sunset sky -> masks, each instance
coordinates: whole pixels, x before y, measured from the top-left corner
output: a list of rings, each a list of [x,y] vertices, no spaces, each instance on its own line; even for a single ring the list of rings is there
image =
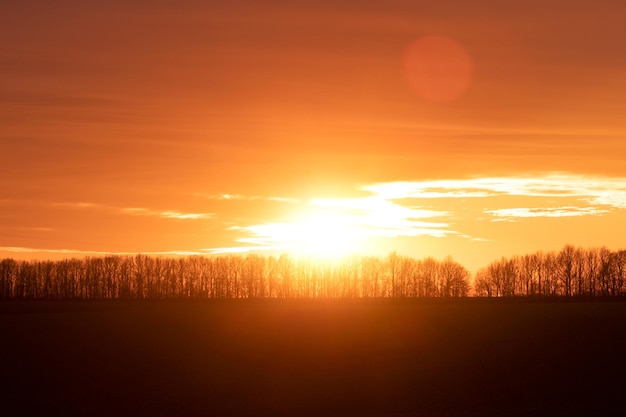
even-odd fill
[[[564,244],[626,248],[626,29],[624,1],[437,1],[403,0],[319,1],[247,0],[211,1],[114,0],[50,1],[19,0],[0,3],[0,257],[53,258],[116,253],[317,253],[353,251],[382,255],[392,251],[417,257],[450,255],[473,271],[502,256],[560,249]]]

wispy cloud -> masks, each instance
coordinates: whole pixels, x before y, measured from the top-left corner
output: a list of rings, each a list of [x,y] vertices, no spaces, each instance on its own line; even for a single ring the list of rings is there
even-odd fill
[[[343,199],[314,199],[309,203],[314,206],[339,210],[345,217],[345,222],[361,230],[364,236],[390,237],[427,235],[437,237],[441,237],[455,232],[449,229],[449,224],[441,221],[435,222],[428,219],[442,218],[450,216],[449,211],[425,209],[420,207],[409,207],[378,197],[370,197]]]
[[[232,246],[226,247],[208,248],[202,249],[203,253],[212,255],[231,254],[237,254],[253,252],[264,251],[283,251],[289,249],[283,246],[259,245],[251,245],[249,246]]]
[[[97,256],[118,255],[122,256],[135,255],[139,252],[113,251],[96,251],[88,250],[66,249],[67,248],[59,249],[33,248],[29,247],[22,247],[10,246],[8,247],[0,247],[0,252],[28,254],[35,254],[39,253],[44,254],[63,255],[86,256]],[[141,254],[159,256],[179,256],[202,255],[206,255],[206,251],[163,251],[141,252]]]
[[[36,227],[22,227],[19,229],[25,230],[39,232],[52,232],[57,230],[57,229],[49,227],[38,227],[34,226]]]
[[[66,207],[73,208],[81,209],[92,208],[101,208],[106,207],[100,204],[91,202],[59,202],[51,204],[54,206]]]
[[[419,199],[440,198],[483,198],[501,195],[535,197],[577,197],[598,204],[610,205],[620,208],[626,207],[626,178],[613,178],[588,176],[557,173],[547,173],[549,174],[532,175],[525,177],[498,177],[425,181],[376,183],[362,188],[386,199],[415,198]]]
[[[296,204],[301,202],[301,200],[296,198],[291,197],[273,196],[257,196],[259,195],[248,196],[240,194],[233,194],[225,193],[223,194],[209,195],[198,193],[196,195],[200,197],[212,200],[231,200],[235,201],[239,200],[244,201],[268,201],[288,203]]]
[[[185,213],[176,211],[166,210],[162,211],[143,208],[134,207],[132,208],[127,208],[121,209],[123,212],[128,213],[133,215],[150,216],[165,218],[170,219],[194,220],[199,219],[210,219],[214,217],[214,213]]]
[[[595,207],[585,207],[563,206],[565,207],[549,208],[511,208],[488,210],[484,212],[496,217],[493,221],[506,220],[512,221],[515,218],[555,217],[576,217],[590,215],[602,215],[610,212],[610,210],[594,208]]]
[[[204,219],[210,219],[214,217],[214,213],[200,212],[183,212],[176,210],[159,210],[142,207],[130,207],[124,208],[109,206],[91,202],[60,202],[58,203],[53,203],[54,206],[65,207],[76,209],[92,209],[111,210],[126,214],[144,216],[148,216],[169,219],[193,220]]]
[[[453,198],[482,199],[501,196],[526,197],[536,197],[543,198],[544,206],[538,207],[495,209],[485,209],[485,213],[496,216],[527,217],[556,217],[604,214],[616,209],[626,209],[626,178],[614,178],[553,173],[521,177],[499,177],[447,180],[377,183],[362,188],[388,200],[409,199],[449,199]],[[561,204],[545,208],[545,201],[549,200],[556,202],[565,199],[575,199],[588,207],[565,206]]]

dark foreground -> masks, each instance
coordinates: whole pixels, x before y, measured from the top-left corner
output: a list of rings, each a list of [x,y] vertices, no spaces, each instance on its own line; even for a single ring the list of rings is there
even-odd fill
[[[293,301],[199,302],[0,302],[0,415],[219,416],[575,416],[624,414],[626,385],[626,302],[509,302],[463,301],[449,302]]]

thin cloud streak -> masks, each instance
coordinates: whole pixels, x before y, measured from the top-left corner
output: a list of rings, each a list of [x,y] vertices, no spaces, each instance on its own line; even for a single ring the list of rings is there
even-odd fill
[[[503,196],[564,198],[576,198],[591,205],[606,206],[615,209],[626,209],[626,178],[618,178],[598,177],[557,173],[549,173],[536,176],[520,177],[504,177],[425,181],[380,183],[364,186],[363,189],[387,200],[409,199],[430,199],[467,198],[476,199]]]
[[[270,245],[260,246],[257,245],[253,246],[242,246],[230,247],[208,248],[203,249],[204,253],[212,255],[233,254],[249,253],[253,252],[264,251],[283,251],[287,249],[286,247],[282,246],[268,246]]]
[[[25,231],[44,232],[50,232],[57,231],[57,229],[50,227],[49,227],[27,226],[25,227],[16,227],[16,229],[25,230]]]
[[[94,208],[104,208],[106,207],[100,204],[89,202],[57,202],[51,204],[54,206],[73,208],[79,209]]]
[[[210,219],[214,217],[214,213],[182,213],[182,212],[166,210],[164,211],[153,210],[145,208],[125,208],[120,210],[124,212],[135,215],[147,216],[151,216],[164,218],[171,219],[194,220],[201,219]]]
[[[31,254],[41,253],[46,254],[66,255],[89,256],[110,256],[114,255],[125,256],[130,256],[139,254],[139,252],[115,251],[98,251],[69,249],[51,249],[22,247],[14,247],[0,247],[0,252]],[[155,251],[151,252],[141,252],[142,255],[167,256],[181,256],[202,255],[207,253],[200,251]]]
[[[602,215],[610,212],[609,210],[593,208],[594,207],[583,207],[563,206],[565,207],[551,208],[513,208],[489,210],[485,210],[485,212],[499,218],[524,218],[547,217],[576,217],[590,215]],[[491,221],[497,221],[503,219],[494,219]]]
[[[425,218],[444,217],[449,215],[450,213],[446,211],[406,207],[383,198],[372,196],[370,197],[339,199],[325,199],[319,198],[309,201],[313,206],[352,210],[372,215],[382,213],[395,217],[404,218]]]
[[[97,203],[87,202],[61,202],[59,203],[53,203],[54,206],[65,207],[79,209],[95,209],[114,210],[126,214],[146,216],[157,217],[169,219],[195,220],[204,219],[210,219],[215,217],[214,213],[190,213],[173,210],[157,210],[141,207],[134,207],[122,208],[102,205]]]
[[[291,203],[296,204],[301,202],[301,200],[296,198],[289,197],[273,196],[249,196],[238,194],[231,194],[227,193],[216,195],[206,195],[198,193],[197,196],[211,200],[229,200],[238,201],[236,200],[245,201],[271,201],[278,202]]]

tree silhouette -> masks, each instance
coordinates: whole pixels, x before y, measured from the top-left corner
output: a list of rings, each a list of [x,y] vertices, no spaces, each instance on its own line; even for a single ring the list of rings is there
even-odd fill
[[[473,295],[485,297],[511,297],[515,296],[610,297],[626,296],[626,250],[612,251],[604,247],[585,249],[567,245],[557,252],[540,252],[496,260],[478,270],[472,278],[467,269],[449,257],[441,261],[432,258],[418,259],[393,253],[383,258],[368,256],[353,256],[333,261],[323,261],[307,258],[295,258],[287,254],[268,257],[255,254],[208,257],[193,256],[177,258],[155,257],[143,255],[93,257],[55,261],[18,261],[11,259],[0,260],[0,299],[145,299],[174,298],[197,299],[236,298],[383,298],[466,297],[473,288]]]

